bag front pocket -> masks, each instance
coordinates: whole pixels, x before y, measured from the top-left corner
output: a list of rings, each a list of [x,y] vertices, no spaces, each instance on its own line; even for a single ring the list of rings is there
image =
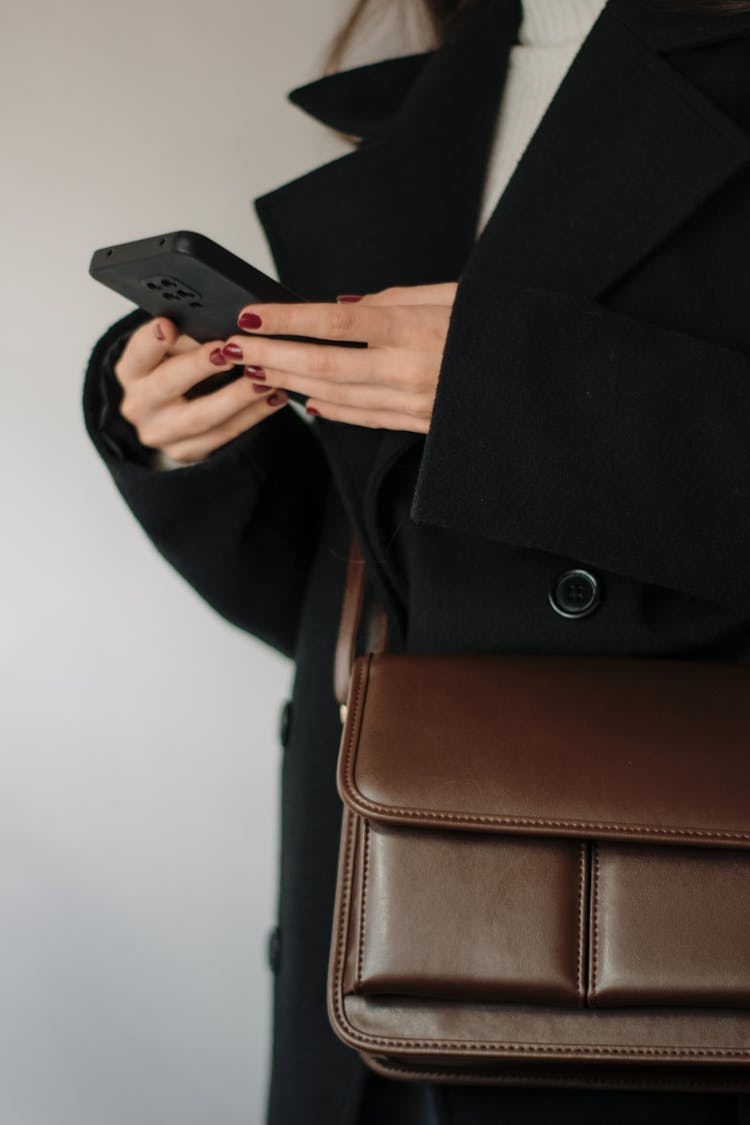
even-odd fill
[[[352,991],[367,995],[404,995],[484,1001],[543,1003],[578,1008],[584,1004],[586,923],[587,846],[575,840],[530,839],[508,835],[388,827],[362,821],[358,854],[357,952]]]
[[[750,1003],[750,863],[746,851],[727,849],[594,843],[592,858],[591,914],[591,950],[589,972],[589,1006],[596,1007],[647,1006],[748,1007]]]

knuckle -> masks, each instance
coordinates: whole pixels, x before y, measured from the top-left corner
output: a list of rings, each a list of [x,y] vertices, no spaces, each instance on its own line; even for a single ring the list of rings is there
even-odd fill
[[[183,428],[187,437],[201,433],[210,428],[214,420],[212,407],[208,404],[199,401],[193,402],[185,414]]]
[[[411,380],[411,389],[415,392],[423,396],[427,395],[435,384],[435,380],[429,372],[417,372]]]
[[[142,394],[129,387],[124,390],[119,409],[121,416],[133,426],[138,427],[148,412],[147,407]]]
[[[125,353],[123,353],[113,367],[113,372],[120,385],[124,387],[126,379],[126,375],[123,362]]]
[[[416,362],[409,370],[406,376],[405,383],[406,389],[424,395],[428,394],[437,381],[437,375],[432,363]]]
[[[309,372],[313,375],[324,375],[330,373],[332,366],[329,356],[323,349],[313,345],[306,358],[306,366]]]
[[[346,334],[351,331],[354,323],[354,315],[349,307],[343,304],[332,306],[330,317],[330,329],[333,337],[338,337]]]
[[[411,393],[406,396],[405,403],[405,409],[407,413],[414,415],[418,415],[424,412],[425,404],[424,394],[419,393]]]
[[[119,409],[120,413],[124,419],[134,425],[136,419],[133,407],[132,397],[126,393],[123,397]]]
[[[150,424],[147,423],[140,426],[136,426],[136,430],[141,443],[152,448],[160,448],[160,436],[157,429]]]
[[[135,425],[140,441],[144,444],[156,448],[161,448],[166,445],[168,441],[174,441],[174,434],[169,431],[158,417],[150,417]]]

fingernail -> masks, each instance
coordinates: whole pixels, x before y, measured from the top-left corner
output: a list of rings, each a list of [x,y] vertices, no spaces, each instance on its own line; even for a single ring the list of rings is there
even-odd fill
[[[253,329],[261,327],[262,323],[261,317],[254,313],[243,313],[238,320],[238,325],[242,328],[249,329]]]
[[[287,400],[287,396],[283,392],[275,391],[266,400],[271,406],[278,406],[284,404]]]
[[[337,296],[337,301],[342,302],[356,302],[362,299],[362,295],[343,294]]]
[[[249,378],[266,379],[266,374],[263,368],[258,366],[248,365],[244,368],[244,372]]]
[[[320,416],[320,411],[315,408],[309,406],[307,407],[306,408],[306,412],[312,415]]]
[[[225,362],[230,359],[243,359],[243,354],[241,348],[234,344],[223,345],[222,351],[225,357]]]
[[[253,390],[259,393],[263,393],[267,392],[270,388],[267,384],[262,384],[252,383]]]
[[[157,322],[155,326],[155,335],[160,341],[164,341],[166,337],[163,332],[159,323]]]
[[[209,358],[212,363],[218,366],[225,366],[227,361],[221,348],[215,348],[210,354]]]

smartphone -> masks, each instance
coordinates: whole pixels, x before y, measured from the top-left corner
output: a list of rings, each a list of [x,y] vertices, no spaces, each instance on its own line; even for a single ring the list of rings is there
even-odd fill
[[[98,249],[92,255],[88,271],[92,277],[120,294],[154,317],[164,316],[173,321],[181,333],[201,343],[242,333],[236,323],[240,309],[247,304],[267,302],[300,302],[306,300],[204,235],[192,231],[180,230]],[[192,398],[218,389],[242,376],[242,364],[233,369],[210,375],[188,391],[185,397]],[[267,334],[271,338],[360,347],[366,343],[326,340],[300,336]],[[303,405],[309,396],[284,388],[290,398]]]

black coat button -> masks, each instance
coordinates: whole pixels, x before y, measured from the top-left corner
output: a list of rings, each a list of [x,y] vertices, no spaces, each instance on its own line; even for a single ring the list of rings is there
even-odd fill
[[[288,744],[290,732],[292,711],[292,703],[291,699],[287,699],[282,706],[279,717],[279,739],[282,747],[286,748]]]
[[[559,574],[549,594],[549,601],[555,611],[562,616],[568,618],[577,618],[586,616],[596,609],[601,599],[599,582],[594,575],[584,569],[572,569]]]
[[[281,948],[281,930],[277,925],[270,933],[268,938],[267,953],[268,964],[273,973],[277,974],[280,966]]]

